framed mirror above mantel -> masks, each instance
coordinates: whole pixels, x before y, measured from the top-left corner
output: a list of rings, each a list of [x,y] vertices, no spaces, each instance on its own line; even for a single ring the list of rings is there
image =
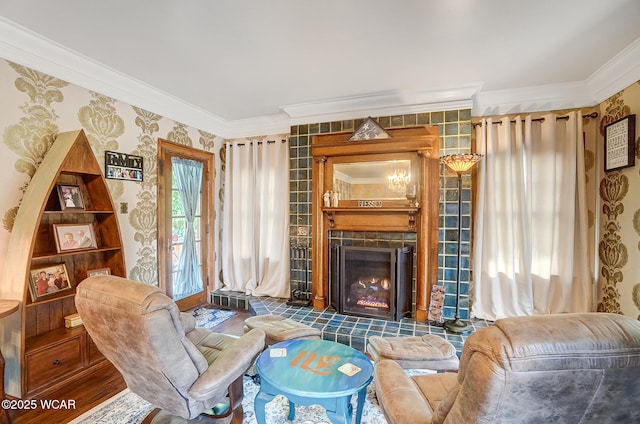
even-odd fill
[[[312,136],[312,143],[312,221],[312,292],[314,309],[325,309],[328,305],[329,269],[329,232],[336,230],[362,232],[389,232],[416,233],[416,257],[415,320],[426,321],[428,314],[428,300],[431,286],[437,283],[439,146],[438,126],[421,126],[384,131],[389,138],[380,139],[350,140],[351,132]]]

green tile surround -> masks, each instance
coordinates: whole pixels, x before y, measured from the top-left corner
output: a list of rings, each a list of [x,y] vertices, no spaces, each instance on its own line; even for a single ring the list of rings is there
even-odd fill
[[[290,147],[290,240],[293,246],[311,246],[311,189],[312,185],[311,164],[311,139],[312,135],[349,131],[353,131],[362,123],[363,119],[338,121],[291,126]],[[446,286],[445,311],[445,318],[452,318],[454,313],[457,270],[458,233],[457,228],[457,176],[441,166],[440,179],[439,243],[438,250],[438,284]],[[419,125],[438,125],[440,132],[440,156],[457,153],[466,153],[471,151],[471,109],[465,109],[394,116],[388,116],[373,118],[385,129],[408,127]],[[469,314],[469,254],[470,250],[471,194],[470,179],[464,178],[463,183],[462,231],[461,318],[468,319]],[[300,260],[292,261],[291,278],[291,287],[303,291],[311,292],[311,255],[308,254],[306,268],[302,265]],[[372,237],[379,238],[382,236],[378,233]],[[373,238],[367,243],[376,243]]]

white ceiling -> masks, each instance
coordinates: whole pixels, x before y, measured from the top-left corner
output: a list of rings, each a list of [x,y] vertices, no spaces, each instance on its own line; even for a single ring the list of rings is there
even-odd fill
[[[0,56],[196,127],[225,137],[286,132],[291,124],[424,111],[472,107],[474,116],[588,106],[599,102],[640,78],[640,1],[636,0],[321,0],[100,0],[0,0]]]

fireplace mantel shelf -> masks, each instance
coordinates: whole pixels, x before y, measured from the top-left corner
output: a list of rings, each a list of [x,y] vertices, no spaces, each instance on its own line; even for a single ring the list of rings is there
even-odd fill
[[[415,304],[415,317],[417,321],[426,321],[428,317],[429,296],[432,286],[438,283],[439,161],[439,127],[435,125],[426,125],[407,128],[391,128],[386,131],[389,137],[385,139],[351,140],[352,132],[329,133],[311,136],[312,162],[312,199],[311,203],[312,219],[312,285],[313,307],[318,310],[328,307],[330,272],[330,239],[333,231],[342,232],[338,237],[359,239],[360,235],[351,233],[373,234],[378,233],[414,233],[415,278],[412,283],[412,300]],[[372,162],[390,164],[397,162],[407,163],[411,177],[411,184],[415,185],[417,206],[412,206],[408,200],[388,193],[388,183],[384,183],[387,170],[380,172],[370,181],[360,187],[352,187],[353,179],[344,179],[340,171],[341,164],[358,167]],[[339,201],[336,207],[325,207],[326,195],[328,191],[339,193]],[[357,200],[358,197],[384,196],[390,197],[373,200]]]
[[[387,212],[404,212],[415,213],[419,211],[419,207],[410,207],[405,207],[327,207],[322,207],[323,211],[327,212],[340,212],[338,211],[352,212],[356,211],[365,213],[368,212],[384,211]]]
[[[322,210],[327,216],[330,229],[338,229],[342,227],[341,223],[337,222],[336,216],[339,214],[350,215],[357,214],[362,218],[367,215],[382,214],[388,216],[393,214],[402,215],[406,214],[408,219],[404,225],[394,225],[387,221],[386,230],[391,231],[416,231],[416,216],[421,208],[417,207],[408,207],[373,207],[369,208],[365,207],[323,207]],[[365,219],[358,219],[359,224],[351,222],[348,229],[355,230],[359,230],[362,228],[355,228],[363,225],[366,227],[371,224]],[[378,230],[385,230],[385,228],[378,228]]]

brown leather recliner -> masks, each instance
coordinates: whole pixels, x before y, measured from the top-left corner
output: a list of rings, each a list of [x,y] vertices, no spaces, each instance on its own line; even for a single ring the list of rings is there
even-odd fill
[[[85,279],[78,285],[75,303],[86,329],[98,348],[123,376],[129,389],[162,410],[166,421],[176,422],[170,416],[192,419],[226,400],[232,404],[225,415],[242,417],[242,377],[265,346],[265,334],[261,329],[254,330],[238,338],[195,327],[195,319],[189,314],[181,313],[175,303],[157,287],[132,281],[117,276],[96,276]]]
[[[458,373],[437,374],[409,377],[398,364],[390,360],[379,361],[375,366],[374,377],[377,397],[389,423],[456,424],[481,423],[491,424],[536,423],[577,424],[640,423],[640,321],[622,315],[599,313],[582,313],[508,318],[495,321],[494,325],[476,332],[467,339],[463,349]]]

